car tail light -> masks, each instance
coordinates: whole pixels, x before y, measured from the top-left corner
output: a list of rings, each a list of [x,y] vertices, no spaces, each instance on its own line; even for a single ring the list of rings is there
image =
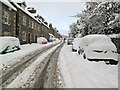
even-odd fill
[[[47,44],[47,42],[44,43]]]
[[[102,53],[104,51],[96,50],[92,50],[95,52]]]
[[[44,42],[41,43],[44,44]]]

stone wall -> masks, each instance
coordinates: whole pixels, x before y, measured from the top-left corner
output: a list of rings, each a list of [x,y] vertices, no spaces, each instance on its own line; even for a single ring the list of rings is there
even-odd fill
[[[2,20],[1,19],[0,21],[2,21],[2,29],[1,32],[2,30],[2,35],[3,35],[7,36],[5,35],[11,36],[15,36],[16,34],[16,11],[15,11],[12,9],[11,9],[7,6],[3,4],[2,5],[2,14],[1,13],[0,15],[2,15]],[[8,20],[8,24],[5,23],[4,14],[6,12],[7,12],[9,17]]]

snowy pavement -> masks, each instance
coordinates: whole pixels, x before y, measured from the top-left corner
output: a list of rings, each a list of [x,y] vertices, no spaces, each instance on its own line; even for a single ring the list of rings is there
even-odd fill
[[[67,88],[118,88],[118,65],[106,65],[103,61],[99,62],[91,62],[85,59],[83,59],[83,57],[75,52],[72,52],[72,46],[70,45],[65,44],[62,49],[59,56],[59,63],[58,63],[60,71],[64,80],[64,87]]]
[[[27,55],[28,55],[35,52],[36,51],[41,49],[45,47],[48,47],[52,45],[60,42],[61,41],[57,41],[53,42],[47,44],[43,44],[45,45],[35,43],[31,44],[29,44],[21,45],[21,49],[19,51],[15,51],[15,52],[2,55],[0,55],[0,63],[1,61],[0,66],[0,74],[2,69],[2,68],[7,67],[9,68],[9,65],[13,64],[12,65],[20,60]]]

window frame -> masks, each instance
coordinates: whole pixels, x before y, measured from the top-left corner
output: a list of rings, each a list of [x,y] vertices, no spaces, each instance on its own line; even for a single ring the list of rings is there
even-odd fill
[[[26,41],[26,36],[27,36],[25,31],[22,31],[22,41]]]
[[[23,16],[23,25],[26,25],[27,24],[27,20],[26,16]]]
[[[8,12],[5,11],[4,14],[4,21],[5,19],[4,23],[6,24],[9,24],[9,16]],[[7,18],[6,16],[7,13]],[[6,21],[7,19],[7,23]]]

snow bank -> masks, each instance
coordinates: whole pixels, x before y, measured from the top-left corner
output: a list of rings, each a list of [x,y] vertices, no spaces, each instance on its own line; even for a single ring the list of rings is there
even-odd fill
[[[65,44],[60,53],[59,58],[59,65],[60,71],[64,80],[65,86],[63,87],[68,88],[118,88],[118,65],[106,65],[103,61],[99,62],[91,62],[85,59],[84,60],[82,56],[77,54],[77,53],[72,52],[71,49],[73,47],[66,45],[68,44]]]

